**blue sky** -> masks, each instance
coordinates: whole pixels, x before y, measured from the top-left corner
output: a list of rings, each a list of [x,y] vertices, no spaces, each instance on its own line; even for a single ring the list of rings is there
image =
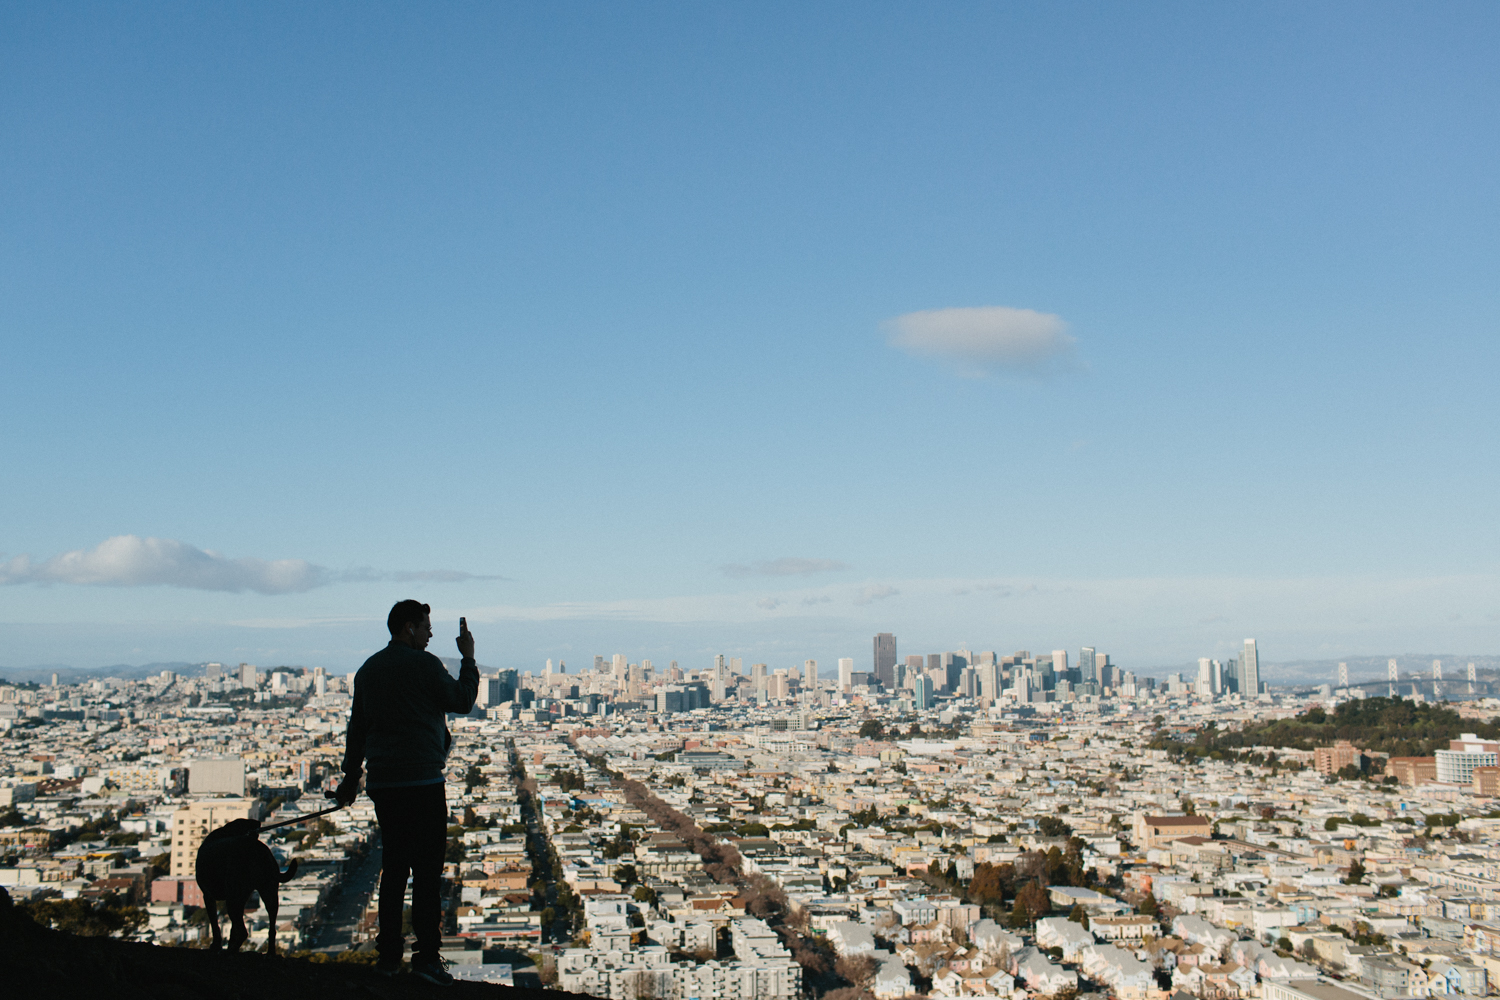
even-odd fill
[[[1494,376],[1499,361],[1500,13],[1493,5],[859,5],[152,5],[12,7],[0,14],[0,328],[5,360],[0,407],[0,667],[212,659],[351,668],[379,644],[389,603],[420,595],[443,622],[470,615],[485,663],[523,668],[617,652],[700,666],[717,651],[778,664],[868,654],[873,631],[897,632],[903,652],[1096,646],[1141,669],[1232,652],[1253,634],[1267,659],[1500,648]]]

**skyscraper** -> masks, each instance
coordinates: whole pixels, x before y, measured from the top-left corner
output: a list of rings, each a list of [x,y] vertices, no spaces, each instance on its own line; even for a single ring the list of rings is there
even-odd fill
[[[804,662],[803,690],[812,690],[816,688],[818,677],[818,668],[817,661],[813,659],[809,659]]]
[[[915,679],[913,687],[913,708],[919,711],[930,709],[933,705],[933,681],[928,675],[918,675]]]
[[[839,658],[838,663],[838,687],[840,692],[848,692],[852,685],[852,676],[854,664],[853,658]]]
[[[1098,675],[1095,671],[1095,655],[1096,651],[1094,647],[1082,647],[1080,652],[1079,667],[1082,682],[1099,681]]]
[[[718,704],[724,700],[727,677],[727,668],[724,655],[720,654],[715,656],[710,688],[710,692],[713,703]]]
[[[1260,685],[1257,648],[1255,639],[1245,639],[1243,649],[1239,660],[1238,671],[1239,691],[1242,697],[1249,698],[1257,697],[1260,692]]]
[[[874,637],[873,648],[873,670],[876,680],[889,689],[894,689],[896,685],[895,667],[897,662],[897,637],[889,633],[879,633]]]

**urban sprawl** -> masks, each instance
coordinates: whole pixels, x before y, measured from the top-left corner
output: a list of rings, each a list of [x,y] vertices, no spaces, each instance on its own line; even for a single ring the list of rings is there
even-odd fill
[[[1500,737],[1489,678],[1404,675],[1352,685],[1346,672],[1315,689],[1272,689],[1262,682],[1253,640],[1233,662],[1201,661],[1196,675],[1144,679],[1095,650],[898,656],[895,636],[880,634],[864,671],[851,659],[778,668],[722,657],[698,668],[598,656],[580,669],[549,661],[541,672],[485,671],[473,713],[452,719],[444,954],[459,977],[509,984],[521,977],[610,1000],[948,997],[1329,1000],[1488,993],[1500,976]],[[0,886],[41,923],[168,946],[203,946],[209,936],[193,869],[205,833],[239,816],[277,825],[328,808],[342,753],[352,677],[301,668],[207,664],[198,671],[126,679],[0,685]],[[353,806],[262,834],[282,862],[299,861],[273,927],[253,908],[251,943],[320,959],[371,957],[379,844],[372,806],[363,796]],[[1441,737],[1423,753],[1405,752],[1446,725]]]

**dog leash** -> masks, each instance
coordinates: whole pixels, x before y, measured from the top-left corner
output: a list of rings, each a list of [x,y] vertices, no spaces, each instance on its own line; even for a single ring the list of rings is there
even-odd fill
[[[258,833],[298,824],[335,812],[343,808],[342,804],[337,804],[320,811],[300,816],[273,824],[259,827]]]

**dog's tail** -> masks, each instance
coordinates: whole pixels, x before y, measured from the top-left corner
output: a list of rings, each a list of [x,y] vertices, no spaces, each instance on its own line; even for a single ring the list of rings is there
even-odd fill
[[[294,857],[291,861],[286,871],[278,875],[278,882],[283,884],[295,878],[298,866],[298,861]]]

